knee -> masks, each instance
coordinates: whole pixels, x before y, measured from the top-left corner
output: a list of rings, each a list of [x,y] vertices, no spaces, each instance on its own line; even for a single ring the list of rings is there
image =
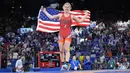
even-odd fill
[[[62,50],[61,49],[60,54],[64,54],[64,51]]]
[[[70,52],[68,48],[67,50],[64,51],[66,52]]]

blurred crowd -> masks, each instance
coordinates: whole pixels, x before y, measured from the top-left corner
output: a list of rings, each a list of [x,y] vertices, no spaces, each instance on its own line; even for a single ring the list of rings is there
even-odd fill
[[[91,26],[92,25],[96,23],[94,22],[88,27],[90,28],[84,27],[77,29],[76,27],[75,32],[75,36],[73,36],[73,43],[71,47],[71,51],[73,55],[72,58],[71,62],[70,60],[71,68],[72,70],[83,69],[87,70],[104,69],[126,69],[130,68],[130,64],[129,66],[130,60],[130,49],[129,51],[130,45],[130,31],[129,27],[124,27],[124,25],[121,25],[121,27],[117,24],[114,24],[109,27],[106,27],[104,23],[100,22],[102,23],[96,24],[97,25],[95,27]],[[119,28],[123,28],[122,30],[119,30]],[[128,28],[126,29],[124,31],[124,28]]]
[[[129,66],[130,60],[130,28],[128,27],[124,30],[118,30],[118,25],[117,25],[114,23],[109,26],[107,26],[102,22],[91,22],[91,25],[88,27],[80,27],[76,26],[72,27],[72,36],[73,38],[72,43],[70,48],[71,56],[70,65],[71,63],[71,69],[74,69],[75,71],[75,65],[76,66],[78,70],[78,66],[85,70],[98,69],[126,69],[130,68]],[[25,67],[29,67],[27,68],[33,67],[37,60],[37,55],[38,51],[59,51],[58,45],[57,40],[58,42],[58,33],[46,33],[35,31],[36,27],[36,21],[37,20],[25,17],[23,17],[25,18],[21,20],[23,21],[13,20],[10,18],[0,18],[0,24],[1,32],[4,31],[4,35],[3,33],[0,37],[0,50],[2,53],[2,55],[3,59],[7,59],[7,63],[3,63],[4,64],[6,64],[4,66],[8,65],[7,66],[11,64],[11,60],[14,59],[18,59],[19,54],[20,55],[24,55],[25,57],[25,62],[24,60]],[[28,26],[30,25],[29,29],[30,28],[32,28],[35,30],[33,31],[32,31],[24,33],[20,33],[18,30],[19,28],[23,28]],[[76,64],[72,63],[76,61],[77,61]],[[3,26],[6,25],[7,23],[7,26]]]

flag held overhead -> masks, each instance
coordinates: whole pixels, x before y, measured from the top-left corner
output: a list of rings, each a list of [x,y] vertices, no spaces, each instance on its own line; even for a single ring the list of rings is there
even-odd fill
[[[59,19],[55,19],[55,20],[50,19],[44,14],[43,10],[43,6],[42,5],[39,11],[37,23],[37,29],[36,30],[38,31],[50,33],[58,32],[60,29],[60,24]],[[85,22],[80,23],[76,22],[73,20],[72,22],[72,26],[89,26],[90,24],[90,11],[86,10],[74,10],[69,12],[79,18],[80,18],[84,17],[82,16],[86,14],[84,13],[87,13],[87,18],[83,21]],[[52,14],[50,15],[55,15],[60,13],[64,11],[57,10],[53,8],[47,8],[48,13]]]

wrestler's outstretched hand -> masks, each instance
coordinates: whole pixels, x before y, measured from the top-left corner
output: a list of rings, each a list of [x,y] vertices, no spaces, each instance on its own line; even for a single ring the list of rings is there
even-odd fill
[[[84,10],[85,14],[87,14],[91,11],[85,10],[85,12]]]
[[[41,5],[41,9],[44,13],[46,10],[46,8],[42,6]]]

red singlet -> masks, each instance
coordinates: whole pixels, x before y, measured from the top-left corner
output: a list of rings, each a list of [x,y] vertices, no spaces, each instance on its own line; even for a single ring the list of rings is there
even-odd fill
[[[60,36],[64,38],[65,38],[71,34],[71,26],[72,22],[71,15],[70,13],[68,17],[63,16],[65,15],[63,14],[60,20]]]

